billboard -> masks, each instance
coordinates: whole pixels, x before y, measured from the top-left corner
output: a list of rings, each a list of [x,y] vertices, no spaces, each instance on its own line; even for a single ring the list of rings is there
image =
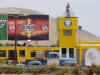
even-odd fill
[[[47,15],[29,15],[25,16],[21,15],[22,16],[18,15],[17,15],[16,19],[14,16],[16,15],[10,14],[8,16],[8,25],[7,23],[8,31],[8,40],[14,40],[15,32],[16,29],[16,39],[19,40],[29,40],[27,39],[34,40],[49,40],[49,16]]]
[[[7,40],[7,15],[0,14],[0,40]]]

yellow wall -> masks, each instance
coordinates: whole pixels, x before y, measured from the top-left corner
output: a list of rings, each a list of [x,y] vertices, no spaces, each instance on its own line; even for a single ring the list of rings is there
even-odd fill
[[[58,24],[59,38],[59,47],[64,48],[76,48],[76,32],[78,28],[78,18],[76,17],[72,17],[70,18],[58,18]],[[63,30],[72,30],[72,36],[64,36],[63,34]],[[64,22],[66,19],[70,19],[72,22],[71,26],[67,26],[69,27],[65,26]]]
[[[51,51],[58,50],[59,52],[60,48],[61,47],[17,47],[17,61],[24,60],[25,59],[29,59],[27,60],[31,59],[29,60],[34,59],[35,59],[35,57],[31,57],[31,51],[41,51],[39,50],[43,51],[50,50]],[[15,50],[15,47],[0,47],[0,50],[6,50],[6,57],[0,57],[0,59],[8,59],[8,55],[9,57],[8,52],[10,50]],[[25,57],[20,57],[19,54],[20,49],[21,50],[25,50]],[[47,59],[46,57],[45,59]]]

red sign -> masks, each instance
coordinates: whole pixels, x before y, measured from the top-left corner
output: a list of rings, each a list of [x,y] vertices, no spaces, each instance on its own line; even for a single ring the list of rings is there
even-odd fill
[[[33,14],[33,18],[28,17],[25,19],[19,19],[21,18],[15,19],[10,19],[8,16],[8,39],[10,40],[14,40],[15,30],[15,24],[16,26],[16,36],[17,40],[29,40],[27,39],[36,40],[48,40],[49,38],[49,20],[44,18],[43,17],[42,19],[40,15],[37,15],[37,18],[34,19],[34,15]],[[42,15],[42,17],[44,16],[45,18],[45,15]]]

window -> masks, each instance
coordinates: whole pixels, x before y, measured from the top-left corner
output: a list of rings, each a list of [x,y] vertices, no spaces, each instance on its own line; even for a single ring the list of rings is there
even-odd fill
[[[35,51],[31,51],[31,57],[35,57],[36,56],[36,52]]]
[[[58,58],[60,57],[56,54],[51,54],[51,58]]]
[[[45,52],[45,57],[48,57],[50,51],[48,50],[46,51]]]
[[[62,48],[62,57],[66,58],[67,57],[66,52],[67,54],[66,48]]]
[[[54,50],[53,52],[60,52],[58,50]]]
[[[21,57],[25,57],[25,50],[20,50],[19,53],[20,58]]]
[[[0,50],[0,57],[6,57],[6,50]]]
[[[74,58],[74,48],[69,48],[69,58]]]
[[[63,32],[64,36],[72,36],[72,30],[64,30]]]

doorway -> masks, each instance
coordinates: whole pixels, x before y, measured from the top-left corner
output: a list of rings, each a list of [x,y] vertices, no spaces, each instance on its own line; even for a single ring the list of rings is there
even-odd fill
[[[9,60],[14,60],[15,58],[15,51],[13,50],[9,50],[8,59]],[[17,60],[17,53],[16,55],[16,62]]]
[[[67,58],[67,49],[66,48],[62,48],[62,52],[60,53],[62,53],[62,57],[65,58]]]

